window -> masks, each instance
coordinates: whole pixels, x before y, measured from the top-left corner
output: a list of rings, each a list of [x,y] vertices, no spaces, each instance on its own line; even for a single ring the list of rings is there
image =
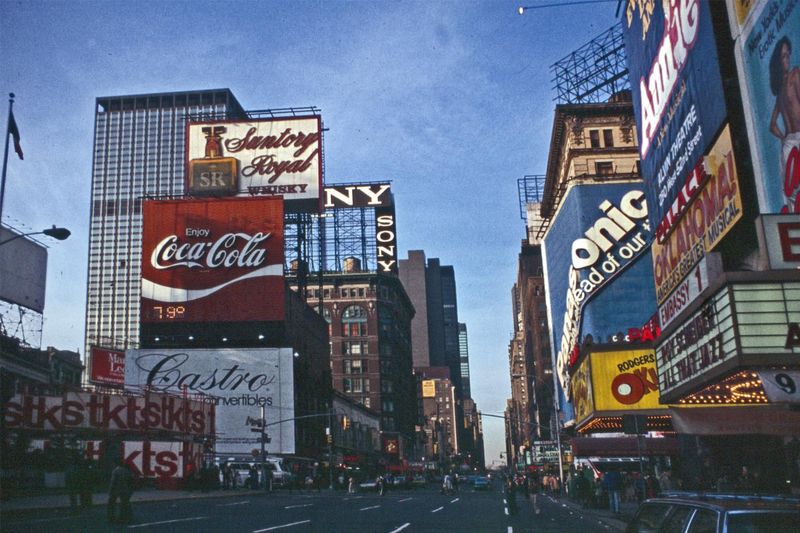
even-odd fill
[[[715,533],[717,530],[717,513],[707,509],[698,509],[695,514],[692,520],[688,531],[691,533]]]
[[[604,129],[603,132],[603,138],[604,146],[608,148],[609,147],[613,147],[614,145],[613,134],[613,130],[609,129]]]
[[[694,508],[687,506],[676,506],[673,511],[659,529],[659,532],[670,533],[674,532],[679,533],[683,532],[688,522],[694,511]]]
[[[592,148],[600,148],[600,145],[599,130],[591,130],[589,131],[590,137],[590,143]]]
[[[610,175],[614,173],[614,169],[613,162],[595,162],[596,172],[597,175]]]
[[[342,335],[346,337],[367,336],[367,312],[363,307],[356,305],[348,306],[343,312],[342,317]]]

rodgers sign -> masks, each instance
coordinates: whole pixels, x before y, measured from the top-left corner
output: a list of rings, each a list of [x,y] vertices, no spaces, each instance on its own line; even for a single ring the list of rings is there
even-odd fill
[[[657,409],[662,407],[659,403],[659,391],[655,352],[651,349],[630,350],[615,352],[598,352],[591,354],[591,374],[594,402],[596,411],[611,411],[645,409]]]

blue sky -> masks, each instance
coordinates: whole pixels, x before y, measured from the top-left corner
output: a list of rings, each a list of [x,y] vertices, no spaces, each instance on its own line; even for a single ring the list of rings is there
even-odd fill
[[[94,105],[97,96],[221,88],[230,88],[245,109],[317,106],[325,123],[326,182],[391,180],[397,208],[398,243],[402,259],[414,248],[455,267],[460,320],[468,325],[473,395],[483,413],[502,414],[510,390],[506,352],[512,329],[511,293],[524,226],[519,214],[516,180],[526,174],[542,174],[545,168],[554,107],[549,66],[614,24],[615,2],[530,10],[520,17],[515,1],[214,1],[0,1],[0,113],[6,114],[8,92],[16,93],[15,115],[21,134],[25,161],[10,153],[2,222],[20,228],[37,231],[56,223],[73,231],[69,241],[49,243],[48,284],[41,345],[83,350]],[[502,419],[484,418],[488,464],[504,449]],[[525,5],[552,4],[555,0],[526,0]]]

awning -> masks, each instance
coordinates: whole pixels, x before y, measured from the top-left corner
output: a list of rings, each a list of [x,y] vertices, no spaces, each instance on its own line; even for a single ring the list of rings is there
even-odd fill
[[[785,405],[764,405],[760,406],[746,406],[687,408],[670,408],[673,426],[678,433],[694,435],[729,435],[752,434],[787,436],[800,436],[800,411],[790,409]]]
[[[594,456],[605,457],[638,457],[640,453],[644,456],[662,456],[678,454],[678,439],[674,437],[654,438],[643,438],[637,450],[637,437],[574,437],[571,443],[574,457],[590,457]]]

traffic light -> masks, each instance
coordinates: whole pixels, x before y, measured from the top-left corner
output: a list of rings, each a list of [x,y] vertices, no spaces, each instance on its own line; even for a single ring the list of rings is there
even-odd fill
[[[333,435],[330,434],[326,435],[326,443],[329,445],[333,444],[332,443],[332,436]]]

